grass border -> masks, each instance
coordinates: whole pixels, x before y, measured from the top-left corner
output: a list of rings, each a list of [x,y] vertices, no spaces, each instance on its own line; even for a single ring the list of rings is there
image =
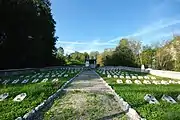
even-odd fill
[[[131,107],[125,100],[124,102],[124,99],[118,95],[115,91],[102,77],[95,71],[94,72],[100,77],[101,81],[102,79],[103,81],[107,87],[111,90],[114,95],[115,99],[117,100],[120,105],[122,109],[130,120],[145,120],[145,118],[142,118],[137,112],[137,111],[132,108]]]
[[[45,109],[45,106],[49,106],[49,104],[52,104],[56,98],[57,99],[60,95],[60,94],[66,86],[72,82],[78,75],[82,73],[83,70],[82,70],[72,78],[63,84],[63,86],[59,89],[52,95],[45,100],[29,112],[20,117],[18,117],[14,120],[32,120],[36,115],[38,113],[42,110],[43,110],[44,107]]]

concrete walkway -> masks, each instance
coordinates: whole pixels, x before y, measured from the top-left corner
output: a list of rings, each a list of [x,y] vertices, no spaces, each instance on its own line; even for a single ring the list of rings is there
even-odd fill
[[[107,120],[117,120],[121,119],[124,114],[120,106],[116,100],[115,100],[114,96],[111,91],[94,71],[89,70],[85,70],[87,71],[82,72],[79,76],[75,78],[71,84],[64,89],[65,93],[61,98],[56,101],[55,102],[55,103],[45,115],[45,119],[56,120]]]
[[[89,71],[86,71],[82,72],[79,76],[75,78],[73,82],[65,89],[63,89],[67,91],[71,91],[78,90],[83,91],[96,92],[111,93],[111,90],[106,86],[105,85],[105,84],[95,72],[93,71],[87,70]]]

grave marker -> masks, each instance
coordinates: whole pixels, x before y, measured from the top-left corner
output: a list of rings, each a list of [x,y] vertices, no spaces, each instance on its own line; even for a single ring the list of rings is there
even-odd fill
[[[132,76],[132,79],[137,79],[137,77],[136,76]]]
[[[180,93],[177,97],[177,100],[180,101]]]
[[[37,83],[39,80],[40,79],[35,79],[31,82],[33,83]]]
[[[47,82],[48,80],[48,78],[44,78],[41,82]]]
[[[150,94],[146,94],[144,98],[144,100],[148,102],[150,104],[159,104],[159,103],[155,97]]]
[[[126,79],[131,79],[131,77],[130,76],[126,76]]]
[[[5,85],[11,80],[6,80],[2,82],[2,84],[6,84]]]
[[[126,80],[127,85],[128,84],[132,84],[132,81],[130,80]]]
[[[123,81],[118,79],[116,82],[119,84],[122,84],[123,82]]]
[[[26,79],[21,82],[21,83],[25,84],[26,83],[30,80],[28,79]]]
[[[5,94],[1,94],[0,97],[0,101],[2,101],[8,97],[9,95],[9,93],[3,93]]]
[[[143,83],[146,84],[150,84],[152,83],[148,80],[144,80]]]
[[[156,85],[161,84],[160,81],[156,80],[153,80],[152,83]]]
[[[134,83],[137,84],[142,84],[140,80],[135,80]]]
[[[19,79],[17,79],[13,81],[12,84],[15,84],[19,82]]]
[[[167,95],[163,95],[161,99],[164,101],[166,101],[170,103],[177,103],[172,97]]]
[[[143,76],[138,76],[138,79],[143,79]]]
[[[64,77],[68,77],[68,74],[65,74]]]
[[[156,80],[156,77],[152,76],[149,78]]]
[[[55,78],[51,81],[54,82],[56,82],[60,79],[56,78]]]
[[[23,100],[24,100],[24,98],[28,95],[26,93],[22,93],[18,95],[13,99],[13,101],[20,102]]]
[[[166,85],[170,84],[167,82],[169,81],[162,80],[161,79],[161,84]]]

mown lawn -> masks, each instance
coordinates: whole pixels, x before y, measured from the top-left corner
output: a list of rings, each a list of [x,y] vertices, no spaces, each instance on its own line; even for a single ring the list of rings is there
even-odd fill
[[[137,110],[137,111],[140,115],[148,120],[180,120],[180,101],[177,101],[177,97],[180,93],[180,85],[176,84],[162,85],[155,85],[153,84],[149,85],[141,84],[143,85],[129,84],[118,84],[117,85],[116,80],[120,78],[108,78],[104,75],[100,74],[104,79],[116,92],[135,109]],[[144,96],[147,94],[151,94],[156,97],[156,99],[161,103],[159,104],[149,104],[144,100]],[[168,103],[164,101],[161,100],[161,98],[163,94],[165,94],[169,95],[175,99],[178,103],[174,104]],[[158,77],[158,79],[168,79],[166,78],[162,78]]]
[[[14,119],[20,116],[22,116],[26,113],[28,112],[46,99],[51,95],[57,91],[65,82],[74,76],[78,72],[71,74],[67,77],[65,78],[61,77],[57,78],[60,79],[56,82],[52,82],[52,79],[48,78],[50,79],[46,82],[33,83],[21,84],[22,83],[14,84],[10,84],[4,85],[0,84],[0,94],[7,93],[9,93],[9,96],[4,101],[0,101],[0,120],[9,120]],[[23,101],[19,102],[14,102],[13,100],[19,93],[26,93],[27,95],[25,99]],[[15,77],[11,77],[7,79],[11,79],[11,81],[17,77],[17,76]]]

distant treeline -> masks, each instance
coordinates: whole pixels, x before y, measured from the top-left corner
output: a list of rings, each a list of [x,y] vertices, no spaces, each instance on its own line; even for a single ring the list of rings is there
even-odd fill
[[[142,44],[141,42],[137,40],[127,39],[121,39],[119,45],[114,49],[105,49],[103,53],[99,54],[97,57],[97,62],[102,66],[109,66],[107,65],[116,66],[125,66],[136,67],[140,67],[142,64],[146,66],[146,68],[148,67],[156,69],[167,70],[180,71],[180,36],[174,36],[172,40],[169,40],[157,43],[152,45],[148,45],[142,46]]]

